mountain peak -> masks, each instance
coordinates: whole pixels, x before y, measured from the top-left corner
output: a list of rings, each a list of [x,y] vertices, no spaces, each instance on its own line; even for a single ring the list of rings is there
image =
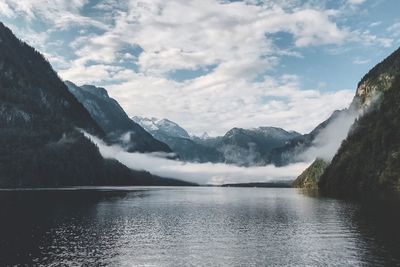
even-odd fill
[[[86,84],[79,86],[72,82],[68,80],[64,81],[64,82],[71,91],[72,88],[72,90],[76,89],[77,90],[82,90],[98,97],[105,98],[109,98],[109,96],[107,90],[104,88]]]
[[[158,119],[154,117],[150,118],[143,117],[139,116],[135,116],[131,118],[132,120],[140,125],[149,132],[152,133],[159,131],[173,137],[178,137],[188,139],[190,139],[188,132],[176,123],[170,120],[165,118],[163,119]]]

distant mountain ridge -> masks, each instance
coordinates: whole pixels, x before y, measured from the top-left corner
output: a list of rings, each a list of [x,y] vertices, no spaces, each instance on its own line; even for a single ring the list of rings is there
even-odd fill
[[[230,130],[223,136],[215,137],[210,137],[204,134],[204,138],[193,136],[191,138],[187,131],[176,123],[166,119],[148,118],[135,116],[132,119],[143,127],[157,139],[166,143],[180,156],[182,160],[201,162],[219,162],[246,166],[263,165],[270,163],[271,152],[275,149],[283,146],[291,140],[302,137],[299,133],[292,131],[286,131],[280,128],[274,127],[262,127],[251,129],[234,128]]]
[[[265,165],[270,163],[271,152],[275,149],[283,146],[292,140],[301,136],[298,132],[289,132],[280,128],[274,127],[260,127],[251,129],[234,128],[230,130],[222,137],[208,138],[203,140],[197,139],[197,141],[205,145],[214,147],[224,155],[225,162],[235,164],[246,166]]]

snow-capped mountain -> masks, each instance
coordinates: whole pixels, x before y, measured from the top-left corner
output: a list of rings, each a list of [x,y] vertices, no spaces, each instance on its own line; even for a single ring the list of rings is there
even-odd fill
[[[131,119],[141,126],[158,140],[167,144],[174,152],[178,154],[181,160],[193,162],[224,162],[224,159],[221,153],[214,148],[200,144],[191,139],[187,131],[180,126],[178,124],[167,119],[148,118],[144,117],[136,116]]]
[[[167,119],[158,119],[153,117],[151,118],[141,117],[139,116],[135,116],[131,118],[135,122],[140,125],[150,133],[155,132],[162,132],[170,136],[175,137],[190,139],[190,137],[187,131],[178,125],[178,124]]]
[[[179,155],[182,160],[202,162],[222,162],[246,166],[267,164],[271,162],[271,152],[275,149],[283,146],[291,140],[301,137],[302,135],[296,132],[274,127],[262,127],[250,129],[234,128],[230,130],[223,136],[211,137],[206,133],[200,136],[194,136],[190,137],[186,130],[176,123],[166,119],[149,118],[136,116],[131,119],[139,124],[157,139],[167,144]]]

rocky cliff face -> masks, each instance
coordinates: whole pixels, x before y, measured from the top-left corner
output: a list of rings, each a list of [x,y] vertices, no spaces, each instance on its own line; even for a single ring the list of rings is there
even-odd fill
[[[398,49],[388,57],[381,62],[368,72],[362,79],[358,84],[356,94],[353,101],[351,105],[359,109],[367,107],[378,97],[383,93],[390,89],[395,79],[400,72],[400,49]]]
[[[375,67],[363,78],[358,87],[353,105],[357,104],[359,107],[370,106],[367,113],[354,124],[351,132],[322,176],[319,185],[322,191],[332,194],[343,194],[347,195],[367,191],[400,190],[400,89],[400,48]],[[371,101],[378,93],[379,95],[375,101]]]

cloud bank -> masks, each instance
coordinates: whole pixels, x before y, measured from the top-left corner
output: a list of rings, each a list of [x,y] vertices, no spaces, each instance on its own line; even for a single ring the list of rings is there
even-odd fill
[[[330,122],[328,126],[322,130],[316,137],[311,147],[305,151],[305,152],[298,156],[298,160],[303,161],[312,161],[317,158],[321,158],[328,162],[330,162],[340,147],[342,142],[346,139],[351,128],[354,123],[355,119],[359,116],[359,112],[355,111],[343,110],[334,120]]]
[[[150,173],[164,177],[174,178],[204,185],[218,185],[228,183],[270,182],[277,181],[290,181],[295,179],[304,169],[308,167],[310,163],[298,163],[283,167],[277,167],[270,165],[259,167],[240,167],[232,165],[207,163],[186,163],[179,161],[171,160],[163,158],[158,155],[135,153],[129,153],[125,151],[119,146],[109,146],[99,139],[86,133],[84,135],[97,145],[103,157],[116,159],[131,169],[149,171]]]

